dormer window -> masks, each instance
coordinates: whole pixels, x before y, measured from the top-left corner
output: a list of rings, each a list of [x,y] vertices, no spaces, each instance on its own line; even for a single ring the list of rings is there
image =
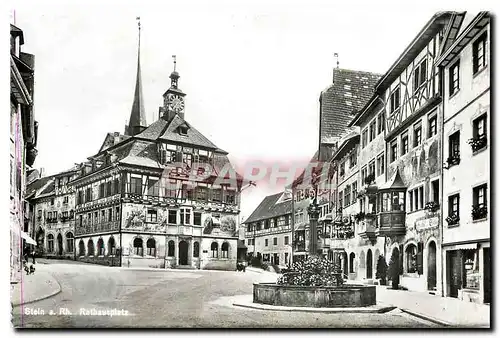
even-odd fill
[[[188,129],[186,126],[180,126],[179,129],[179,134],[182,135],[187,135]]]

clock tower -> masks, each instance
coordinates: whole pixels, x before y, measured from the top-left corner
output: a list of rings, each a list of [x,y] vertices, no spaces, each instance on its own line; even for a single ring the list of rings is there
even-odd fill
[[[159,109],[164,113],[163,118],[169,121],[177,114],[184,120],[185,105],[184,98],[186,94],[181,91],[178,87],[178,80],[180,77],[179,73],[176,70],[176,57],[174,54],[173,58],[174,62],[174,71],[170,74],[171,84],[170,88],[163,94],[164,102],[163,107]]]

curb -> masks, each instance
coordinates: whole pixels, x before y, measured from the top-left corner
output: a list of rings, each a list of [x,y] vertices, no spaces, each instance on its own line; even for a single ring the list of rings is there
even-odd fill
[[[423,314],[406,309],[402,308],[398,308],[403,312],[421,319],[429,321],[439,325],[441,325],[449,327],[457,326],[457,325],[444,321],[428,316]]]
[[[50,274],[53,278],[55,282],[57,285],[57,290],[47,295],[28,301],[16,304],[11,301],[12,307],[17,307],[23,305],[31,304],[39,301],[47,299],[56,295],[62,292],[62,289],[60,284],[55,278],[52,274]]]
[[[292,307],[276,306],[251,303],[253,304],[233,303],[232,305],[234,306],[252,309],[267,311],[299,312],[320,313],[384,313],[392,310],[397,307],[391,306],[379,306],[375,305],[374,308],[362,307],[364,308],[320,308],[298,307]]]

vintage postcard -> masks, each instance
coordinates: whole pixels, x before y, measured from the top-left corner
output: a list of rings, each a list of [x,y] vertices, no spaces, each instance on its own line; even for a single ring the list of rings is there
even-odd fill
[[[10,12],[10,284],[13,328],[30,328],[489,328],[492,291],[490,238],[491,202],[491,113],[490,107],[492,14],[488,11],[448,10],[415,10],[387,11],[370,4],[365,7],[319,3],[195,3],[122,3],[107,1],[92,4],[80,3],[50,5],[21,1]]]

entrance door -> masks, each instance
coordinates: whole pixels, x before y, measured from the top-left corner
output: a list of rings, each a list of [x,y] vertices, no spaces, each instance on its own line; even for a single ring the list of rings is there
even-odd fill
[[[60,233],[57,237],[58,251],[58,255],[62,255],[63,253],[63,241],[62,236]]]
[[[427,274],[428,274],[427,278],[428,290],[434,290],[436,287],[437,280],[436,269],[436,245],[434,241],[433,241],[429,243],[428,250],[428,265],[427,263],[428,269]]]
[[[179,265],[188,265],[188,243],[185,241],[180,241],[179,244]]]
[[[483,251],[483,255],[484,255],[483,259],[484,277],[484,303],[490,303],[491,301],[491,283],[490,252],[490,248],[484,248]]]
[[[366,278],[369,279],[373,278],[373,261],[372,252],[370,248],[367,253],[366,266]]]
[[[462,275],[461,267],[461,258],[460,251],[456,250],[452,251],[447,251],[447,261],[448,281],[450,289],[449,292],[450,292],[449,296],[457,298],[458,296],[458,291],[461,287]]]

